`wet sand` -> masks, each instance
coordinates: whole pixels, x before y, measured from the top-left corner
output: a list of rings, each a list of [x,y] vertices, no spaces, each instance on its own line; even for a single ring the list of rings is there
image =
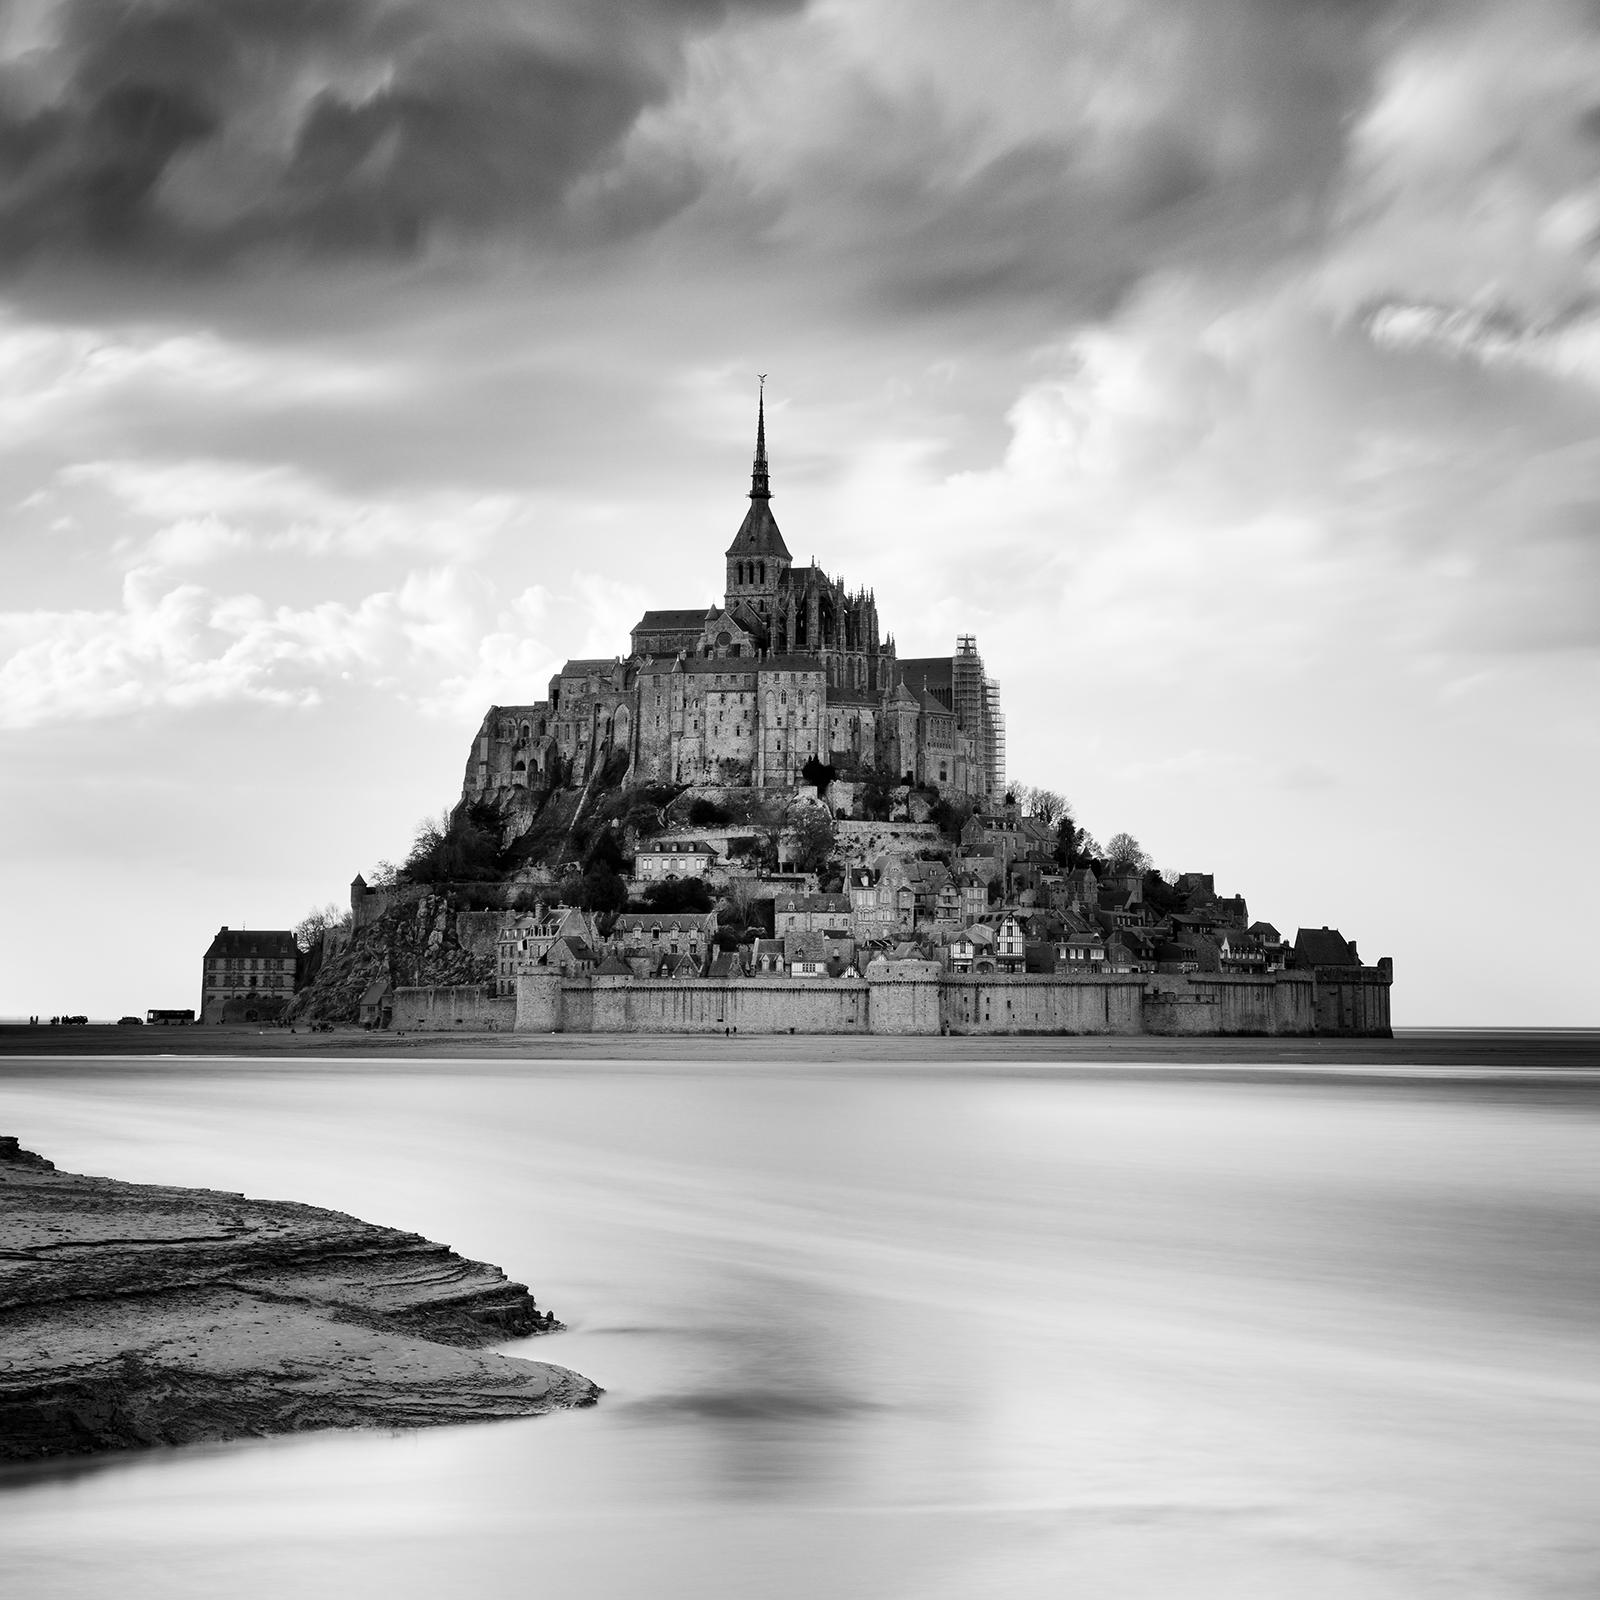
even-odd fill
[[[237,1059],[353,1066],[379,1061],[393,1067],[409,1060],[470,1060],[484,1062],[681,1062],[731,1066],[782,1063],[893,1068],[992,1065],[998,1068],[1159,1069],[1226,1073],[1346,1071],[1353,1068],[1374,1075],[1453,1072],[1600,1072],[1600,1030],[1398,1030],[1394,1039],[1107,1036],[908,1037],[832,1035],[677,1035],[446,1033],[393,1034],[346,1027],[325,1033],[244,1027],[9,1026],[0,1026],[0,1076],[19,1057],[135,1065],[141,1058],[169,1069],[174,1059]]]

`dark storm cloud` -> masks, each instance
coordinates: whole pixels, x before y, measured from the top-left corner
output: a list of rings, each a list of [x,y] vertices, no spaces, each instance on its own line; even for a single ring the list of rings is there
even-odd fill
[[[669,93],[685,39],[734,13],[792,10],[793,0],[609,0],[516,7],[465,0],[70,0],[47,11],[34,33],[0,60],[0,256],[12,265],[89,259],[194,264],[232,259],[244,252],[408,252],[438,232],[468,237],[516,227],[552,230],[573,187],[607,163],[641,111]],[[682,174],[668,173],[665,198],[631,192],[610,219],[657,215],[682,199]]]

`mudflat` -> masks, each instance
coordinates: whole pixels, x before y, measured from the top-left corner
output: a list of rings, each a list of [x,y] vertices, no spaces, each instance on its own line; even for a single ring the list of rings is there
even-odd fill
[[[690,1062],[730,1067],[783,1062],[888,1069],[960,1067],[1206,1070],[1231,1073],[1360,1069],[1382,1073],[1451,1071],[1600,1071],[1600,1030],[1486,1030],[1400,1029],[1393,1039],[1219,1036],[1195,1038],[1101,1035],[917,1036],[656,1034],[386,1033],[351,1027],[320,1033],[251,1027],[123,1027],[112,1025],[65,1027],[0,1025],[0,1076],[23,1065],[19,1058],[51,1057],[60,1065],[134,1067],[143,1058],[169,1069],[175,1060],[259,1058],[266,1062],[358,1067],[365,1062],[454,1059],[500,1062]]]

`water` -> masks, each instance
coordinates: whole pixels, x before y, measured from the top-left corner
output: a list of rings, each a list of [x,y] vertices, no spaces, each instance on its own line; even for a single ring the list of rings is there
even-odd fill
[[[584,1597],[1172,1597],[1589,1597],[1600,1587],[1600,1359],[1596,1346],[1600,1097],[1443,1084],[1213,1082],[858,1068],[450,1064],[428,1068],[118,1067],[89,1075],[11,1066],[0,1089],[0,1125],[69,1169],[307,1200],[427,1234],[524,1277],[572,1331],[512,1348],[582,1370],[608,1389],[598,1409],[485,1427],[314,1436],[119,1457],[0,1475],[0,1568],[7,1597],[428,1596],[486,1592]]]

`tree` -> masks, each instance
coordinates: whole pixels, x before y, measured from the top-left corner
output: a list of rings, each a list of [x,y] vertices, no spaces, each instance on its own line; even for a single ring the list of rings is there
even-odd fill
[[[857,802],[865,820],[887,821],[891,813],[896,780],[886,773],[875,770],[870,772],[857,790]]]
[[[825,798],[828,787],[837,777],[835,768],[830,764],[824,763],[814,754],[807,759],[801,770],[801,777],[804,782],[815,787],[819,798]]]
[[[807,805],[792,808],[788,822],[790,841],[788,853],[791,863],[803,872],[821,872],[832,856],[835,848],[835,826],[831,816],[824,808]]]
[[[442,814],[438,819],[426,819],[418,825],[411,850],[399,872],[401,878],[416,883],[491,881],[501,875],[500,817],[494,806],[482,801],[474,801]]]
[[[1078,860],[1077,844],[1080,831],[1070,813],[1063,811],[1057,822],[1057,834],[1055,846],[1056,861],[1062,871],[1071,871],[1076,867]]]
[[[1149,857],[1142,849],[1136,838],[1124,831],[1112,836],[1106,848],[1106,859],[1113,869],[1124,872],[1131,871],[1143,874],[1151,870],[1153,863]]]
[[[698,797],[690,803],[688,810],[688,821],[691,826],[700,827],[712,827],[724,824],[730,821],[730,815],[725,807],[706,797]]]
[[[671,878],[650,884],[643,890],[641,898],[646,909],[663,914],[690,912],[703,913],[712,910],[714,902],[710,889],[703,878],[694,877],[682,879]]]
[[[348,928],[351,924],[351,912],[347,909],[342,911],[336,904],[330,903],[320,908],[314,908],[293,929],[296,946],[303,952],[308,952],[320,945],[324,934],[329,928]]]
[[[1064,812],[1066,803],[1063,796],[1052,790],[1045,788],[1031,788],[1026,791],[1028,814],[1047,824],[1053,822]]]
[[[930,806],[927,819],[936,824],[943,835],[953,840],[959,840],[963,829],[977,808],[975,802],[962,796],[952,800],[940,796]]]

